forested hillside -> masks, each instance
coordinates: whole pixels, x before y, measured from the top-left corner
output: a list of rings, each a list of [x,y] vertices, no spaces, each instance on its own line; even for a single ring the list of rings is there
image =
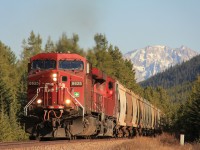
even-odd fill
[[[184,62],[168,69],[161,73],[158,73],[158,74],[143,82],[141,82],[141,84],[143,87],[150,86],[156,87],[157,86],[161,86],[164,88],[170,88],[184,83],[185,82],[191,82],[197,79],[197,77],[200,73],[200,55],[193,57],[192,59],[186,62]]]
[[[171,96],[171,100],[174,102],[182,102],[186,100],[189,95],[189,93],[191,90],[192,82],[194,82],[197,78],[197,77],[200,73],[200,55],[196,56],[187,62],[184,62],[168,69],[161,73],[159,73],[156,75],[143,82],[142,82],[139,84],[143,87],[147,87],[149,86],[154,87],[158,87],[158,86],[162,87],[167,90],[170,96]]]

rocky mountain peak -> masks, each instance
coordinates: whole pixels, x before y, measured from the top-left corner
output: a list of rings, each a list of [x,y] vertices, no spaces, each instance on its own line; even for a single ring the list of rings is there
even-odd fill
[[[136,78],[137,82],[139,82],[145,80],[150,77],[156,74],[157,73],[161,72],[170,67],[178,63],[180,63],[184,61],[186,61],[199,54],[186,46],[183,45],[179,48],[171,48],[167,46],[161,45],[156,45],[154,46],[148,46],[144,48],[138,49],[136,49],[125,54],[124,57],[127,59],[131,60],[134,66],[136,73]]]

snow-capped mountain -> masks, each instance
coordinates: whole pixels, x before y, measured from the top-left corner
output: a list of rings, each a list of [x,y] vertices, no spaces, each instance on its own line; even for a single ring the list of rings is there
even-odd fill
[[[169,67],[181,62],[186,61],[197,55],[198,53],[189,48],[185,46],[181,46],[180,48],[171,48],[167,46],[157,45],[155,46],[148,46],[144,48],[140,49],[136,49],[132,51],[125,54],[124,57],[131,60],[134,66],[136,73],[136,78],[137,82],[139,82],[145,80],[150,77],[158,73],[163,71]]]

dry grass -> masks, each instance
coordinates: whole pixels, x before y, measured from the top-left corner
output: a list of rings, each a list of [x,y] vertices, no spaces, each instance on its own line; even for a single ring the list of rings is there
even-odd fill
[[[157,138],[143,137],[136,137],[132,142],[128,141],[128,142],[122,144],[122,145],[114,147],[113,150],[133,150],[131,149],[138,150],[200,150],[200,143],[189,144],[187,143],[183,146],[181,146],[178,140],[174,138],[175,137],[166,133],[161,135],[156,137]]]
[[[162,135],[155,137],[157,138],[149,137],[136,137],[132,139],[123,139],[113,140],[93,141],[74,143],[69,142],[64,144],[50,145],[52,144],[45,145],[28,147],[20,148],[21,149],[26,150],[55,150],[53,149],[62,150],[200,150],[200,143],[192,144],[188,144],[188,143],[183,146],[180,145],[178,140],[177,140],[172,136],[168,134],[162,134]],[[19,150],[19,149],[19,148],[14,148],[14,150]]]

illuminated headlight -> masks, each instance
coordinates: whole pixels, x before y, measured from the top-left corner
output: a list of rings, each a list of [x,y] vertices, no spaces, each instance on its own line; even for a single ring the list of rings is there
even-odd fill
[[[52,74],[53,80],[53,81],[57,81],[57,74],[55,73]]]
[[[71,100],[67,99],[66,101],[65,99],[65,102],[68,106],[71,102]]]
[[[55,77],[54,76],[53,81],[57,81],[57,78]]]
[[[40,100],[39,98],[37,101],[37,104],[41,104],[42,102],[41,98]]]
[[[54,78],[58,77],[57,76],[57,74],[55,73],[51,76]]]

